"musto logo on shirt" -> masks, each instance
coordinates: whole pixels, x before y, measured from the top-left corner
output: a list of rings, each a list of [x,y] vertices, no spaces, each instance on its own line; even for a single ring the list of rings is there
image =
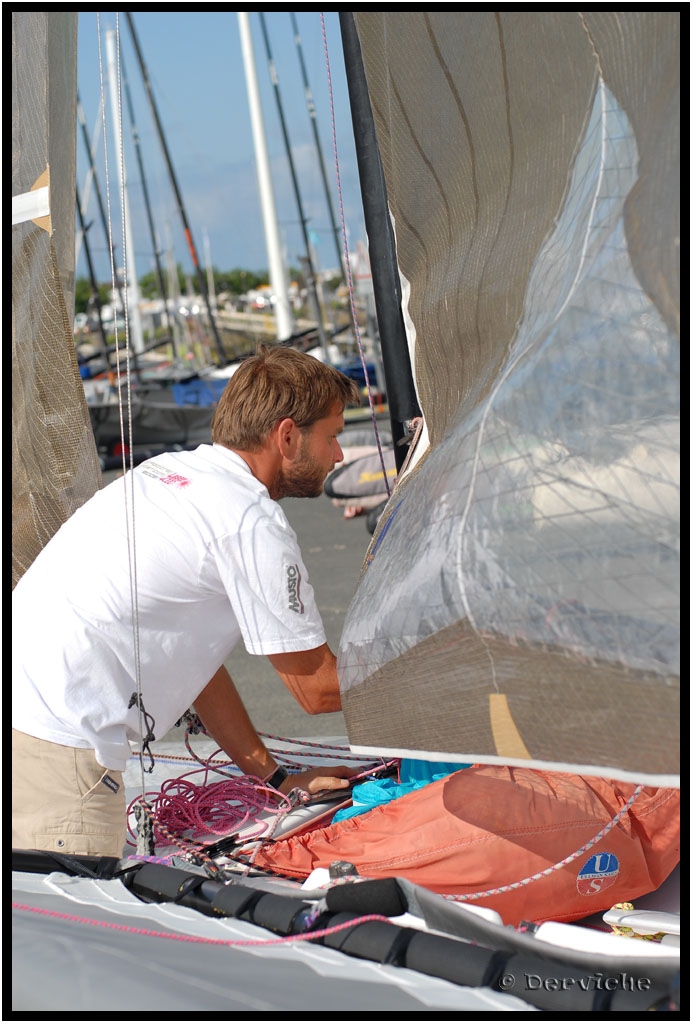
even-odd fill
[[[304,610],[304,606],[300,598],[300,591],[301,575],[297,565],[291,565],[287,567],[287,580],[289,604],[289,609],[299,614],[303,614]]]
[[[606,852],[599,852],[588,859],[581,869],[577,877],[577,888],[579,893],[584,896],[594,895],[600,893],[615,883],[619,873],[619,863],[617,858],[614,854]]]

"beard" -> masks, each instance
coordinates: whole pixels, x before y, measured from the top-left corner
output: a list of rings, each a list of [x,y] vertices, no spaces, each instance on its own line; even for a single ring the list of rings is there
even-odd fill
[[[305,451],[286,473],[281,471],[275,480],[271,495],[277,500],[287,497],[317,497],[322,494],[324,482],[327,473],[322,465]]]

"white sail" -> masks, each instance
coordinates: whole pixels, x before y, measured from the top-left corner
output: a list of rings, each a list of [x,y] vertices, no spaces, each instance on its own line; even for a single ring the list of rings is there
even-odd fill
[[[678,13],[412,13],[360,12],[355,15],[378,138],[405,297],[416,386],[432,444],[413,471],[401,479],[380,521],[343,633],[339,657],[344,706],[352,748],[489,763],[554,768],[668,785],[678,785],[679,645]]]
[[[12,494],[13,586],[60,525],[100,486],[100,469],[77,363],[72,329],[74,298],[76,83],[76,13],[55,13],[50,17],[41,12],[13,16],[13,65],[12,120],[13,142],[12,197],[38,196],[42,203],[12,227]]]

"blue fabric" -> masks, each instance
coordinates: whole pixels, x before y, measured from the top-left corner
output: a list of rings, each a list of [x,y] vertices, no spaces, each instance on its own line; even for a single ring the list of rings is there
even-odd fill
[[[208,379],[194,378],[184,382],[178,382],[172,386],[172,392],[175,402],[180,405],[212,405],[218,401],[228,381],[224,379]]]
[[[470,767],[470,764],[441,762],[432,762],[416,759],[402,759],[400,766],[400,783],[390,778],[370,780],[352,789],[352,805],[337,812],[332,819],[333,823],[360,815],[376,807],[422,788],[430,783],[462,769]]]
[[[469,763],[445,762],[435,762],[419,759],[411,759],[403,758],[400,765],[400,778],[402,782],[431,782],[446,775],[471,766]]]

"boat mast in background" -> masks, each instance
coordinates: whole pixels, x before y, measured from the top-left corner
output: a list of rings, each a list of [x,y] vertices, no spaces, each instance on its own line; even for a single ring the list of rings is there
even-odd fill
[[[326,344],[323,319],[322,305],[319,298],[318,291],[317,277],[311,252],[311,244],[307,229],[307,224],[290,143],[278,82],[278,77],[271,50],[263,12],[259,12],[262,31],[279,117],[297,205],[306,255],[302,260],[308,276],[307,286],[313,307],[313,313],[317,324],[321,349],[326,356]]]
[[[122,128],[117,80],[115,30],[108,30],[106,34],[107,64],[113,123],[115,150],[117,157],[118,174],[122,199],[124,233],[128,244],[123,246],[124,252],[124,268],[127,308],[123,308],[123,314],[129,320],[134,352],[140,354],[144,349],[140,304],[140,295],[135,263],[134,248],[130,243],[133,237],[131,225],[126,173],[122,140]]]
[[[278,341],[283,341],[293,335],[293,320],[289,300],[285,268],[281,256],[277,219],[264,130],[264,125],[258,87],[248,12],[237,12],[239,29],[248,94],[251,122],[256,158],[256,165],[268,255],[270,281],[275,300],[276,333]]]
[[[348,282],[344,264],[344,253],[341,241],[341,233],[337,224],[327,177],[326,168],[318,131],[315,106],[309,84],[295,12],[290,12],[299,59],[305,92],[307,109],[309,114],[320,165],[321,175],[324,187],[326,200],[336,247],[338,264],[343,282]]]
[[[80,126],[89,164],[89,173],[83,194],[78,197],[77,211],[82,227],[77,237],[75,260],[75,267],[78,259],[80,246],[83,239],[86,253],[87,239],[86,233],[89,229],[89,225],[82,224],[82,215],[86,215],[88,204],[88,190],[90,182],[93,184],[106,245],[110,254],[111,248],[111,242],[106,211],[99,183],[94,160],[94,152],[89,141],[84,114],[78,92],[77,97],[77,118]],[[125,304],[119,275],[116,274],[116,288],[121,307],[125,309]],[[98,302],[98,315],[101,322],[101,306]],[[92,281],[92,290],[95,286],[96,274]],[[89,267],[91,280],[93,267]],[[111,257],[115,258],[115,246]],[[92,259],[87,255],[88,265]]]
[[[88,234],[88,227],[84,221],[83,208],[78,187],[76,187],[76,210],[79,221],[92,292],[93,300],[96,310],[98,326],[98,334],[100,349],[100,354],[105,363],[110,382],[114,384],[104,324],[98,284],[94,268]]]
[[[141,51],[130,12],[125,12],[132,39],[140,67],[157,131],[161,143],[171,182],[182,219],[186,238],[193,263],[200,292],[204,298],[209,319],[210,326],[214,336],[218,357],[221,367],[226,366],[228,362],[210,302],[206,280],[199,261],[185,210],[158,113],[154,100],[148,74]]]
[[[126,72],[121,56],[122,75],[136,157],[149,228],[155,264],[156,279],[163,305],[163,317],[169,337],[173,344],[176,362],[180,365],[181,361],[181,354],[177,347],[169,307],[161,262],[161,254],[157,234],[155,229],[149,192],[140,143],[139,133],[136,126],[135,115]]]

